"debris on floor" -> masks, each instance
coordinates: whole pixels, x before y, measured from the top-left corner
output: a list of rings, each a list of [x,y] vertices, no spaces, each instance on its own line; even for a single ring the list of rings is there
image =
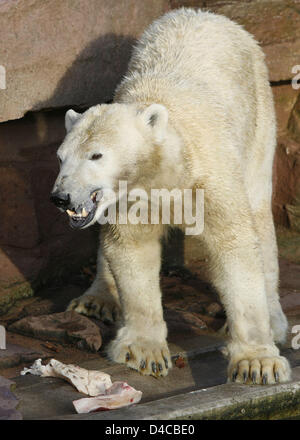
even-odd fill
[[[141,399],[142,395],[141,391],[136,390],[125,382],[119,381],[112,383],[110,375],[96,370],[87,370],[71,364],[67,365],[52,358],[47,365],[42,365],[41,359],[37,359],[30,368],[25,368],[21,371],[21,375],[31,374],[44,377],[56,377],[64,379],[71,383],[79,392],[86,394],[91,397],[74,400],[73,404],[77,413],[86,413],[107,410],[116,409],[138,403]]]
[[[14,332],[36,337],[47,341],[55,341],[75,344],[79,348],[84,349],[88,349],[95,352],[99,350],[102,344],[102,339],[99,327],[88,318],[73,311],[67,311],[69,312],[53,313],[55,314],[36,316],[29,316],[22,319],[9,326],[9,330]]]
[[[106,390],[105,394],[94,397],[88,398],[83,398],[72,402],[78,414],[79,413],[85,413],[116,409],[131,405],[137,403],[141,400],[142,395],[141,391],[136,390],[125,382],[114,382],[112,386]]]
[[[61,351],[60,347],[59,347],[56,345],[47,341],[43,344],[41,344],[42,346],[48,350],[52,351],[57,352],[57,353]]]
[[[20,374],[24,375],[28,373],[39,376],[48,377],[56,377],[65,379],[73,385],[78,391],[91,396],[97,396],[104,393],[112,384],[110,375],[99,371],[91,370],[87,370],[71,364],[65,364],[54,359],[51,359],[47,365],[42,365],[41,359],[37,359],[31,367],[23,369]]]
[[[178,368],[184,368],[185,366],[185,361],[183,357],[182,356],[178,356],[176,360],[175,361],[175,366]]]

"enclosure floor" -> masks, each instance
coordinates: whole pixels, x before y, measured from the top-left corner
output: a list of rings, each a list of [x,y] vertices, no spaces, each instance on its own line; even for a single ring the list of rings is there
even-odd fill
[[[144,393],[142,401],[130,410],[130,417],[140,414],[138,408],[143,405],[151,409],[149,417],[157,418],[157,407],[169,398],[188,399],[195,394],[189,394],[197,390],[209,390],[214,395],[216,386],[221,387],[220,391],[238,396],[241,392],[239,387],[233,389],[226,385],[226,372],[227,362],[220,351],[225,343],[225,338],[219,331],[225,321],[225,317],[212,286],[200,280],[196,267],[192,275],[174,272],[163,275],[161,283],[164,296],[164,311],[169,330],[168,338],[174,365],[167,377],[162,378],[146,377],[121,365],[114,364],[105,357],[105,345],[114,336],[114,326],[102,324],[96,319],[92,319],[100,328],[103,339],[103,345],[98,353],[88,352],[58,341],[46,341],[8,331],[10,324],[25,316],[49,314],[64,311],[66,306],[71,299],[80,295],[84,289],[82,285],[68,285],[42,291],[40,296],[18,302],[1,320],[8,330],[7,335],[8,348],[16,346],[30,352],[31,358],[12,358],[9,367],[0,356],[0,375],[13,380],[16,384],[15,395],[20,400],[19,409],[24,419],[73,418],[82,418],[87,416],[76,414],[71,401],[84,397],[68,383],[56,378],[42,378],[34,376],[20,376],[20,370],[32,363],[33,358],[41,357],[46,361],[53,357],[63,362],[76,364],[82,367],[104,371],[111,375],[113,381],[122,380]],[[291,349],[292,327],[300,324],[300,265],[283,258],[280,262],[281,274],[281,301],[289,320],[289,338],[281,352],[288,357],[295,372],[296,387],[299,379],[300,350]],[[98,418],[116,418],[116,412],[97,413]],[[176,361],[179,355],[185,360],[183,368],[178,367]],[[126,418],[128,409],[124,409],[119,415]],[[274,394],[283,394],[282,389],[274,389]]]

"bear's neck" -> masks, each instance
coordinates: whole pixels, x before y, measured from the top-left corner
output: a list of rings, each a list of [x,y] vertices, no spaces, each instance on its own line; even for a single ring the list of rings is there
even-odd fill
[[[177,93],[176,84],[170,84],[170,78],[161,77],[156,75],[140,75],[136,73],[132,73],[123,80],[117,88],[115,93],[114,102],[126,104],[134,104],[140,111],[153,103],[162,104],[167,108],[169,115],[169,122],[168,133],[162,145],[156,147],[160,149],[160,161],[158,169],[157,163],[153,164],[157,170],[156,176],[151,175],[151,187],[156,184],[166,188],[186,188],[191,186],[189,169],[188,156],[185,151],[184,132],[179,133],[175,125],[175,115],[178,111],[175,97]]]

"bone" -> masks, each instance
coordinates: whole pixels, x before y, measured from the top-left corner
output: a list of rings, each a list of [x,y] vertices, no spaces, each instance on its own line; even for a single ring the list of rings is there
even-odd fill
[[[111,387],[107,389],[105,394],[94,397],[88,398],[83,398],[73,401],[73,404],[78,414],[79,413],[86,413],[107,410],[117,409],[122,407],[131,405],[139,402],[142,396],[142,392],[136,390],[125,382],[115,382]]]
[[[71,364],[65,364],[54,359],[51,359],[47,365],[42,365],[41,359],[37,359],[30,368],[24,368],[20,375],[24,375],[28,373],[35,375],[46,377],[57,377],[65,379],[69,382],[80,392],[90,396],[97,396],[106,392],[106,390],[112,386],[110,375],[99,371],[91,370],[87,370]]]

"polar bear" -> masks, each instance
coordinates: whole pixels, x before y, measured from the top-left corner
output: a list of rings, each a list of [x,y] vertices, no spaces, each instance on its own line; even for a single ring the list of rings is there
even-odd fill
[[[276,128],[273,102],[263,53],[251,35],[240,26],[222,16],[199,10],[182,8],[166,14],[151,24],[135,46],[127,73],[117,88],[113,104],[97,105],[80,114],[70,110],[66,113],[66,137],[58,151],[60,170],[52,192],[52,201],[69,216],[73,228],[85,228],[94,223],[113,202],[109,194],[116,190],[120,180],[125,180],[130,188],[139,187],[149,192],[151,188],[204,189],[204,232],[192,238],[207,250],[211,262],[210,275],[226,310],[230,337],[227,347],[229,381],[263,384],[289,381],[290,368],[287,360],[281,356],[275,343],[285,341],[287,322],[279,302],[277,248],[271,209],[272,179],[272,165],[276,141]],[[160,240],[168,226],[163,224],[123,224],[119,221],[115,224],[106,224],[101,227],[97,277],[88,291],[70,303],[69,309],[120,323],[117,335],[108,350],[110,358],[148,375],[165,376],[172,365],[167,342],[167,328],[163,316],[159,279],[161,248]],[[117,207],[122,197],[119,193]]]

